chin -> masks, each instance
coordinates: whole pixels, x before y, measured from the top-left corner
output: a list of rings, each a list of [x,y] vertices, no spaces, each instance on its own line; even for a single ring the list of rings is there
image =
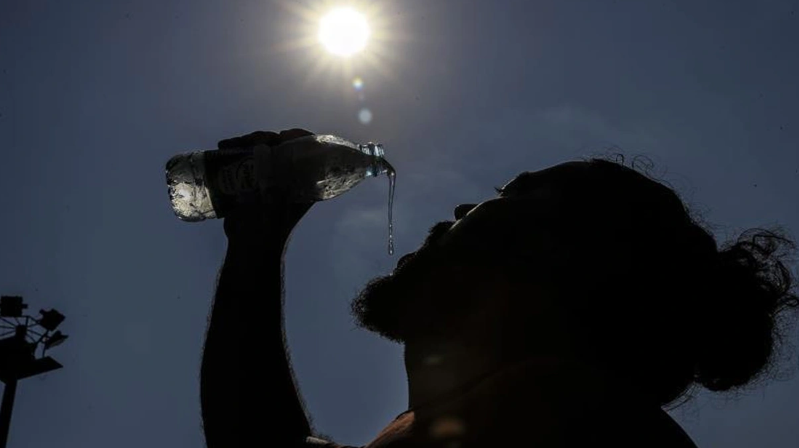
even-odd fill
[[[463,284],[463,278],[455,278],[446,267],[446,261],[437,257],[415,256],[397,268],[393,274],[377,277],[368,282],[351,304],[351,310],[358,326],[394,342],[403,343],[411,339],[432,335],[439,335],[451,326],[452,321],[469,306],[468,291],[458,291],[453,287]]]
[[[383,337],[392,341],[400,343],[404,342],[406,338],[403,325],[405,320],[402,316],[407,315],[408,302],[402,298],[396,275],[388,275],[374,278],[368,282],[362,290],[353,300],[351,304],[351,311],[356,321],[357,326],[378,334]]]
[[[369,281],[351,303],[351,310],[358,326],[392,341],[402,343],[414,332],[421,316],[427,312],[425,304],[431,302],[425,291],[432,281],[432,274],[436,270],[422,264],[415,254],[403,256],[403,260],[391,274],[377,277]]]

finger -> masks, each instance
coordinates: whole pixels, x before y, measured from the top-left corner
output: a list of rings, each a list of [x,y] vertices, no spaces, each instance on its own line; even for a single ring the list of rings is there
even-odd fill
[[[241,148],[250,147],[262,144],[273,146],[280,143],[280,137],[277,133],[269,131],[257,131],[246,135],[228,139],[222,140],[218,143],[218,149]]]
[[[303,129],[297,128],[286,130],[281,131],[279,135],[279,139],[281,143],[297,138],[314,135],[314,133]]]

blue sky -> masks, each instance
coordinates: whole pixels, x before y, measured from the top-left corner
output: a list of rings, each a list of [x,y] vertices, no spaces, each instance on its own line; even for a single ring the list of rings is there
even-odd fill
[[[416,248],[432,223],[450,218],[454,205],[490,198],[494,189],[518,173],[613,149],[652,157],[658,173],[677,188],[723,239],[751,226],[780,224],[799,236],[799,57],[799,0],[724,1],[562,1],[380,0],[365,2],[379,35],[365,55],[346,64],[330,61],[317,46],[292,45],[313,34],[313,14],[333,3],[304,1],[238,0],[81,1],[1,0],[0,7],[0,210],[0,293],[23,295],[34,309],[56,307],[68,317],[62,326],[71,339],[52,353],[66,368],[20,383],[9,447],[202,446],[198,374],[206,319],[225,246],[221,222],[184,223],[174,217],[168,203],[163,168],[167,159],[178,152],[213,148],[218,140],[252,131],[299,127],[361,141],[381,141],[398,173],[394,216],[398,256]],[[398,257],[386,255],[386,178],[368,180],[344,196],[317,204],[296,229],[286,257],[287,329],[295,369],[306,402],[318,429],[345,444],[363,445],[408,404],[401,348],[353,327],[347,303],[368,279],[392,269]],[[733,399],[707,394],[671,413],[700,446],[795,448],[799,435],[799,377],[794,375]],[[351,85],[356,75],[364,79],[363,100]],[[363,125],[357,115],[366,106],[374,119]]]

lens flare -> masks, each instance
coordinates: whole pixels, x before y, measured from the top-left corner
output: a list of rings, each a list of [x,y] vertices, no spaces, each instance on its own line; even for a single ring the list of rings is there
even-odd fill
[[[359,91],[363,89],[364,85],[364,84],[363,80],[359,77],[355,77],[352,83],[354,89]]]
[[[363,124],[369,124],[372,120],[373,116],[371,111],[367,108],[362,108],[364,109],[361,109],[358,115],[359,121]]]

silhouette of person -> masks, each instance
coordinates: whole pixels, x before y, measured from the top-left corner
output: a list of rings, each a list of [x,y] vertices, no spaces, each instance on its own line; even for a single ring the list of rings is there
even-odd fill
[[[393,273],[371,280],[351,304],[357,325],[403,345],[409,392],[408,408],[389,423],[366,448],[434,447],[451,448],[520,446],[541,447],[696,447],[690,438],[663,409],[688,398],[696,386],[722,392],[749,386],[773,370],[782,328],[777,319],[799,305],[787,260],[793,241],[778,230],[751,229],[722,246],[691,215],[677,194],[670,188],[620,161],[588,158],[517,175],[490,200],[454,207],[454,220],[435,224],[419,249],[400,258]],[[201,371],[202,417],[208,448],[220,448],[250,444],[289,447],[342,447],[313,431],[296,386],[284,340],[282,302],[282,261],[289,234],[312,204],[290,204],[279,196],[258,207],[245,207],[224,219],[228,245],[207,332]],[[273,145],[311,133],[295,129],[279,133],[259,132],[220,142],[221,150],[262,143]]]

